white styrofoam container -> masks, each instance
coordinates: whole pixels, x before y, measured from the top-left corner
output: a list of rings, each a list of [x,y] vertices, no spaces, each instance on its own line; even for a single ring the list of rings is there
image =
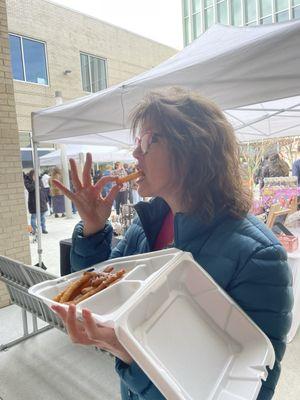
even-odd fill
[[[113,266],[115,271],[125,268],[126,274],[123,279],[115,284],[83,301],[77,305],[77,309],[78,317],[80,317],[82,308],[89,308],[92,312],[97,321],[108,326],[114,326],[114,322],[124,307],[134,296],[138,292],[150,281],[154,279],[156,275],[161,273],[163,268],[184,252],[177,249],[173,248],[150,253],[146,253],[132,256],[116,258],[112,260],[108,260],[94,266],[56,279],[44,281],[29,288],[29,293],[37,297],[50,307],[56,303],[52,299],[62,291],[73,281],[77,280],[81,276],[84,271],[89,271],[93,270],[98,271],[104,270],[108,266]],[[69,305],[59,304],[67,309]]]
[[[134,256],[120,258],[97,265],[95,269],[102,269],[111,264],[116,270],[124,267],[129,272],[121,281],[77,305],[79,315],[82,308],[90,308],[96,320],[109,326],[114,326],[118,339],[167,399],[212,400],[256,400],[261,386],[261,379],[266,379],[267,375],[266,366],[272,368],[275,360],[274,351],[270,341],[254,323],[194,260],[190,254],[174,249]],[[67,276],[64,282],[57,280],[42,283],[30,288],[30,292],[50,305],[55,303],[51,300],[67,283],[69,278],[74,279],[78,277],[78,273]]]

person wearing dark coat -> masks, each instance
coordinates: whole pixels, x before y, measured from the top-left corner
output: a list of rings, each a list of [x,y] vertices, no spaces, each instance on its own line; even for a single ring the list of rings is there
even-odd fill
[[[35,187],[35,174],[33,168],[28,174],[24,175],[24,184],[29,194],[28,197],[28,209],[31,216],[31,221],[32,233],[35,234],[36,232],[36,210]],[[42,179],[39,179],[40,195],[40,201],[41,221],[42,233],[47,234],[46,224],[46,220],[45,215],[48,209],[47,204],[47,197],[43,187]]]
[[[113,202],[121,188],[121,184],[115,184],[105,198],[98,195],[108,181],[114,182],[116,177],[104,177],[93,186],[89,177],[92,164],[92,154],[87,155],[81,182],[79,178],[75,161],[70,159],[75,192],[71,192],[59,182],[54,182],[76,205],[82,221],[74,228],[70,258],[72,271],[78,271],[108,259],[131,256],[173,247],[190,253],[206,272],[243,310],[269,338],[274,349],[276,359],[273,369],[268,371],[268,377],[261,385],[260,392],[255,394],[258,400],[271,400],[280,374],[280,364],[286,348],[286,336],[291,327],[293,299],[292,275],[288,265],[286,252],[276,236],[260,221],[248,213],[251,206],[251,197],[242,183],[238,146],[234,130],[220,109],[210,101],[182,88],[173,88],[168,90],[151,92],[137,105],[131,114],[132,131],[136,145],[133,154],[137,161],[137,169],[143,174],[136,181],[140,196],[153,198],[151,202],[140,202],[135,207],[137,215],[121,241],[112,249],[113,229],[108,220]],[[76,304],[70,304],[67,310],[57,303],[51,307],[63,319],[72,342],[83,345],[96,346],[108,351],[116,357],[115,367],[120,379],[122,400],[162,400],[166,398],[155,384],[166,378],[164,361],[173,354],[178,366],[190,374],[193,386],[206,379],[202,364],[206,361],[201,353],[192,355],[198,364],[193,370],[187,357],[183,360],[176,358],[176,346],[167,338],[172,334],[168,329],[164,332],[166,349],[162,357],[154,349],[155,343],[148,346],[150,353],[149,366],[154,357],[162,367],[157,374],[157,381],[153,383],[132,355],[119,340],[113,327],[99,325],[88,308],[82,308],[82,319],[77,321]],[[189,349],[187,338],[192,327],[184,325],[185,318],[178,320],[177,336],[183,349]],[[158,321],[157,309],[151,305],[147,310],[147,329],[153,331],[153,321]],[[197,282],[191,280],[189,289],[198,299],[202,289]],[[173,294],[166,294],[169,310],[175,302]],[[237,399],[242,397],[225,391],[223,398]],[[240,330],[241,324],[237,321],[231,325],[233,329]],[[141,331],[135,330],[133,336],[138,343]],[[192,334],[201,340],[201,330]],[[239,379],[240,371],[235,375],[231,369],[233,379]],[[131,319],[129,323],[134,331],[135,320]],[[179,274],[173,280],[181,285]],[[174,313],[169,316],[177,321],[178,315]],[[259,349],[253,341],[253,352]],[[216,397],[211,392],[205,399]],[[228,319],[219,323],[228,326]],[[261,370],[254,366],[260,377]],[[167,287],[170,281],[162,283]]]

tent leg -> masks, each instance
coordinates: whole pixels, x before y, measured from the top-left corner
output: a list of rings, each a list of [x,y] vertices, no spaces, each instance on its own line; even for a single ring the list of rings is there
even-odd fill
[[[35,175],[35,193],[36,207],[37,229],[37,241],[38,247],[37,245],[38,259],[38,267],[42,267],[43,263],[42,262],[42,254],[41,233],[41,218],[40,199],[40,195],[39,174],[39,161],[38,156],[37,145],[38,143],[33,141],[32,138],[32,133],[31,136],[31,142],[33,150],[33,160]]]

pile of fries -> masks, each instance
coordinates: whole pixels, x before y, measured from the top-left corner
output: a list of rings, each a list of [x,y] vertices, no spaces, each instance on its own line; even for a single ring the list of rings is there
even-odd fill
[[[69,304],[77,304],[82,301],[86,299],[108,287],[120,280],[126,272],[125,269],[122,269],[116,272],[115,272],[113,267],[109,266],[100,272],[93,271],[91,272],[85,271],[82,276],[78,279],[74,281],[69,285],[61,292],[53,298],[53,300],[60,303]]]

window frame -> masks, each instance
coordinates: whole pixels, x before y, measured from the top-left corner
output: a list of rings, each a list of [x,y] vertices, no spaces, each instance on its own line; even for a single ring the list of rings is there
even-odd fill
[[[104,61],[105,66],[105,70],[106,86],[104,89],[100,89],[100,91],[103,90],[105,90],[108,86],[108,61],[106,57],[99,56],[89,53],[80,50],[79,53],[80,68],[81,76],[81,83],[83,92],[90,94],[100,92],[98,91],[94,92],[92,91],[88,91],[84,90],[83,86],[82,71],[81,58],[81,54],[87,56],[88,58],[89,72],[89,76],[90,80],[89,84],[92,90],[91,74],[91,70],[90,57],[96,58],[101,60]]]
[[[17,79],[13,78],[13,81],[29,84],[47,87],[50,87],[50,78],[48,64],[47,48],[47,44],[45,41],[27,36],[15,33],[9,32],[8,34],[8,38],[9,40],[9,36],[14,36],[20,38],[21,57],[22,61],[22,67],[24,78],[24,80]],[[43,83],[33,82],[27,80],[26,72],[24,55],[23,42],[23,38],[32,41],[36,42],[41,43],[44,45],[44,52],[46,67],[47,79],[47,83]],[[11,61],[11,66],[12,64],[12,59]]]

